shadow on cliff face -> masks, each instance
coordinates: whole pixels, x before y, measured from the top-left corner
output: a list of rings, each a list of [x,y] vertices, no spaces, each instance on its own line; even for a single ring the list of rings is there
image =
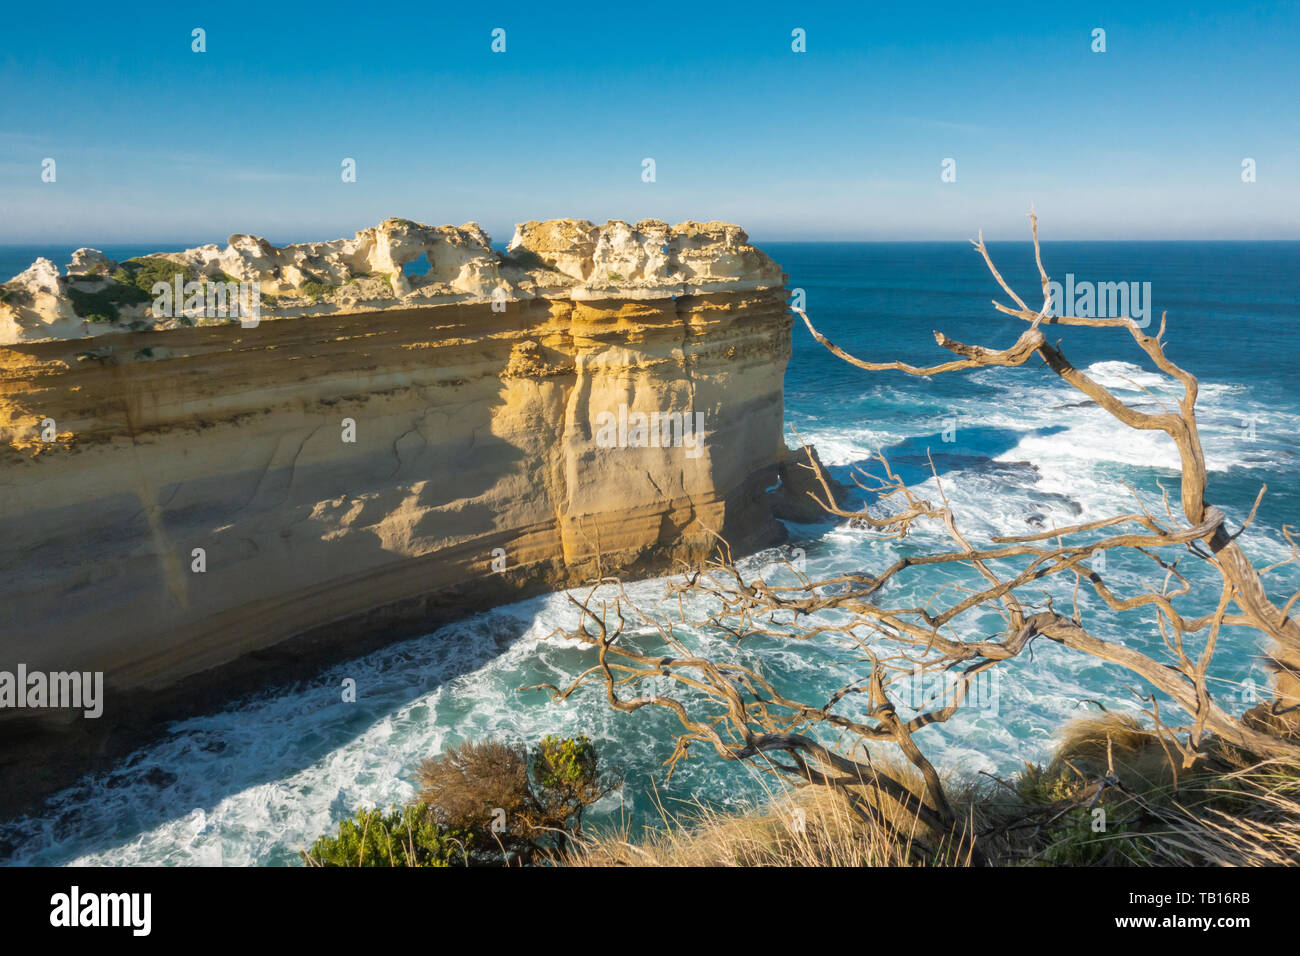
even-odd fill
[[[351,611],[351,615],[251,653],[218,668],[194,674],[162,691],[116,688],[108,672],[105,715],[94,723],[19,716],[0,722],[0,821],[0,862],[28,852],[24,821],[11,815],[27,810],[47,834],[41,861],[60,864],[92,850],[127,842],[141,832],[218,804],[228,796],[302,770],[384,717],[366,688],[341,712],[339,684],[322,685],[322,713],[300,712],[304,734],[293,750],[248,762],[261,744],[239,747],[222,738],[180,729],[206,720],[233,727],[242,708],[267,695],[298,693],[326,678],[327,668],[399,640],[425,635],[456,618],[539,589],[531,579],[478,581],[464,570],[491,557],[493,510],[480,502],[446,508],[449,498],[476,498],[492,487],[486,475],[520,463],[523,454],[507,443],[493,443],[459,456],[444,480],[390,488],[366,497],[359,505],[388,501],[383,515],[407,508],[412,534],[455,533],[473,538],[468,545],[416,559],[398,560],[377,533],[355,533],[338,560],[310,560],[293,545],[324,533],[309,521],[315,499],[341,495],[350,476],[322,466],[289,467],[198,482],[160,489],[159,500],[167,502],[154,524],[144,521],[138,500],[120,495],[108,502],[116,519],[88,528],[83,505],[69,505],[45,525],[49,537],[33,544],[13,534],[32,582],[10,575],[6,584],[26,597],[6,603],[0,619],[9,618],[1,669],[13,670],[17,661],[45,671],[106,670],[106,666],[87,667],[73,628],[62,643],[52,640],[41,616],[72,602],[90,619],[83,631],[111,650],[123,642],[106,641],[91,612],[114,615],[118,630],[137,640],[149,637],[140,626],[148,607],[124,611],[86,597],[130,592],[171,612],[168,642],[191,648],[272,627],[294,611],[294,602]],[[206,545],[208,573],[184,580],[184,607],[160,580],[160,558],[199,539]],[[438,680],[449,680],[482,662],[471,655],[440,666]],[[220,599],[232,591],[251,595],[261,589],[267,596],[230,611]],[[426,448],[399,464],[412,474],[431,474]],[[54,580],[33,571],[63,565],[75,571]],[[162,549],[154,536],[159,530],[174,544]],[[267,559],[253,568],[244,567],[250,555]],[[401,594],[402,601],[385,602],[386,589]],[[296,585],[285,595],[276,592],[288,579]],[[57,849],[68,838],[76,848]],[[157,625],[157,612],[143,619]]]
[[[372,786],[378,776],[398,786],[413,768],[399,765],[403,748],[394,746],[388,767],[375,763],[374,739],[434,733],[433,709],[473,706],[445,688],[506,652],[527,630],[536,598],[509,609],[519,613],[474,615],[424,636],[324,669],[313,680],[283,685],[243,698],[222,710],[172,723],[156,740],[130,754],[110,770],[87,775],[76,784],[51,796],[38,814],[0,824],[0,858],[7,863],[62,865],[88,855],[101,854],[116,863],[114,850],[129,848],[152,831],[165,829],[168,846],[213,844],[211,851],[154,862],[220,864],[222,828],[275,824],[266,820],[249,822],[242,813],[221,813],[221,803],[244,796],[259,815],[272,817],[308,802],[329,806],[333,819],[354,813],[358,799],[352,788]],[[348,680],[355,683],[355,701],[344,700]],[[391,799],[401,802],[406,794],[395,791]],[[423,756],[438,752],[437,740]],[[337,792],[320,793],[333,782]],[[332,824],[322,819],[321,831]]]
[[[448,712],[475,708],[472,684],[457,690],[456,684],[507,652],[528,632],[541,598],[503,608],[504,613],[476,615],[411,640],[328,667],[315,667],[310,679],[248,696],[223,709],[173,723],[156,739],[105,771],[92,774],[53,796],[36,816],[0,825],[0,859],[56,865],[91,856],[112,862],[119,853],[138,853],[137,847],[167,845],[170,856],[154,862],[221,863],[223,833],[236,842],[257,842],[241,831],[284,828],[303,804],[312,804],[316,831],[324,832],[362,803],[358,793],[380,790],[387,795],[378,802],[406,800],[412,760],[438,752],[445,744],[438,726]],[[1034,482],[1032,466],[995,462],[994,457],[1016,446],[1025,434],[1011,430],[966,428],[958,433],[959,442],[943,442],[943,434],[914,437],[884,450],[894,470],[911,483],[930,477],[928,447],[940,474],[1024,470],[1026,483]],[[357,680],[357,701],[343,702],[343,680]],[[292,854],[279,850],[263,862],[292,863]],[[846,481],[852,465],[829,468],[833,476]],[[304,846],[317,834],[305,832],[294,838]],[[878,474],[879,462],[855,463]]]
[[[148,862],[220,863],[222,834],[242,845],[259,841],[246,835],[251,830],[284,828],[304,804],[313,807],[315,831],[300,833],[303,847],[381,790],[380,803],[406,800],[411,767],[397,762],[440,753],[445,724],[433,719],[449,710],[477,714],[473,692],[441,692],[504,656],[529,629],[543,598],[520,600],[556,585],[559,569],[532,564],[514,579],[467,575],[458,585],[380,608],[353,629],[341,620],[296,639],[249,654],[218,678],[207,672],[186,680],[166,703],[167,723],[145,708],[122,717],[110,740],[77,742],[83,771],[96,750],[99,770],[70,778],[30,816],[0,824],[0,861],[58,865],[89,856],[107,862],[134,861],[150,847]],[[299,467],[296,478],[272,472],[260,478],[251,496],[245,483],[232,483],[225,493],[239,495],[252,522],[263,517],[293,487],[319,492],[314,467]],[[316,600],[330,601],[332,587],[380,586],[370,563],[384,555],[379,537],[366,535],[348,555],[355,571],[316,590]],[[399,571],[428,585],[447,570],[447,552],[401,562]],[[173,501],[166,522],[212,522],[213,514],[193,509],[203,498]],[[281,674],[279,685],[239,698],[245,677],[262,687],[267,672]],[[473,506],[458,510],[459,520],[489,525],[490,513]],[[441,503],[449,489],[433,483],[419,502],[430,507]],[[268,551],[289,527],[263,526]],[[262,862],[287,863],[295,859],[279,847]],[[343,701],[344,679],[356,680],[356,701]],[[555,678],[528,673],[510,689]],[[451,489],[461,493],[475,481],[473,468]],[[490,545],[479,538],[469,546],[480,561]],[[491,614],[472,614],[507,601],[519,602]],[[491,451],[495,457],[516,455],[509,445]],[[259,607],[247,606],[246,619],[257,619]],[[6,752],[3,778],[15,768]],[[418,471],[419,455],[403,459]],[[405,743],[387,743],[394,733]],[[507,720],[506,733],[518,733]]]

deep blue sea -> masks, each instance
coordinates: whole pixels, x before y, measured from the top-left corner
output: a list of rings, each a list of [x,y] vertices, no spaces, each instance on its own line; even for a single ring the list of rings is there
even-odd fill
[[[663,764],[671,752],[672,719],[658,708],[614,714],[596,686],[561,705],[523,687],[541,682],[562,685],[592,662],[589,652],[545,637],[558,625],[573,623],[562,595],[551,595],[500,608],[330,669],[313,682],[269,690],[215,713],[174,724],[161,741],[53,798],[42,815],[0,825],[0,851],[24,863],[282,864],[361,805],[387,805],[413,795],[413,766],[454,741],[489,736],[535,741],[547,733],[589,735],[626,781],[625,790],[597,807],[592,822],[659,820],[651,793],[675,812],[694,799],[728,808],[762,800],[767,782],[702,750],[668,782]],[[882,450],[901,475],[938,500],[926,454],[972,543],[1133,510],[1133,493],[1158,510],[1162,485],[1178,500],[1174,444],[1159,433],[1128,431],[1038,364],[926,378],[858,370],[825,353],[796,319],[793,358],[786,377],[786,418],[841,478]],[[1200,378],[1199,420],[1211,475],[1208,495],[1237,528],[1263,485],[1269,490],[1242,544],[1262,568],[1289,555],[1280,526],[1300,523],[1300,334],[1300,242],[1058,242],[1043,244],[1046,269],[1057,280],[1151,282],[1152,328],[1168,312],[1167,354]],[[965,342],[1005,348],[1024,325],[991,309],[991,298],[1004,298],[970,245],[945,243],[760,243],[805,294],[808,314],[834,343],[864,358],[928,364],[950,357],[933,343],[932,329]],[[1134,711],[1136,681],[1126,673],[1041,640],[1032,653],[1001,668],[992,706],[981,706],[922,732],[918,741],[945,771],[1009,773],[1048,756],[1060,725],[1097,707]],[[1054,329],[1071,361],[1126,399],[1152,409],[1177,394],[1123,331]],[[948,538],[922,528],[907,542],[888,541],[838,521],[792,528],[813,578],[841,571],[880,570],[904,553],[949,546]],[[830,643],[755,644],[740,653],[807,699],[822,697],[863,672],[846,649]],[[1210,685],[1230,709],[1244,709],[1268,679],[1255,635],[1233,629],[1219,642]],[[1097,634],[1160,655],[1161,639],[1149,613],[1118,615],[1082,596],[1084,620]],[[989,247],[1003,273],[1035,308],[1042,300],[1028,243],[992,243]],[[1145,565],[1112,557],[1107,579],[1123,593],[1158,584]],[[0,248],[0,277],[14,275],[40,254],[65,264],[72,249]],[[896,587],[889,598],[924,600],[947,577],[935,570]],[[1298,568],[1287,565],[1266,577],[1279,604],[1300,586]],[[1213,579],[1196,567],[1190,577],[1212,586],[1183,611],[1211,610]],[[653,607],[663,582],[640,582],[629,589],[642,604]],[[964,635],[993,633],[999,622],[974,617],[958,627]],[[696,634],[695,643],[718,654],[734,654],[717,635]],[[363,690],[355,704],[341,704],[338,689],[347,676]],[[105,249],[118,259],[154,250],[141,246]],[[750,569],[767,568],[777,554],[746,559]]]

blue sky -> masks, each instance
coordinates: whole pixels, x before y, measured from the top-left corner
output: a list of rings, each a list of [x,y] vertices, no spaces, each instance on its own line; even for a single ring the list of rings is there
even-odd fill
[[[6,8],[0,66],[0,243],[224,240],[231,232],[253,232],[279,242],[348,235],[393,214],[440,225],[475,220],[503,240],[518,221],[556,217],[735,221],[759,239],[965,239],[981,228],[992,238],[1022,238],[1032,202],[1050,238],[1300,238],[1300,4],[1090,3],[1086,4],[862,3],[539,4],[285,5],[223,4],[20,4]],[[791,52],[791,29],[807,30],[807,53]],[[191,52],[192,28],[207,30],[207,53]],[[1241,183],[1242,158],[1257,160],[1257,182]],[[506,53],[491,53],[491,30],[506,29]],[[940,183],[941,161],[956,159],[957,181]],[[355,158],[357,182],[341,182],[340,161]],[[1094,27],[1106,29],[1106,53],[1090,51]],[[56,159],[57,182],[40,181],[45,157]],[[656,161],[656,183],[640,179],[645,156]]]

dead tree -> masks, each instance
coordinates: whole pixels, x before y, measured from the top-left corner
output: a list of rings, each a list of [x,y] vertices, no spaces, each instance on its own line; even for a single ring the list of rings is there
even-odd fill
[[[1101,519],[1027,535],[996,537],[978,547],[962,532],[937,473],[938,504],[920,497],[895,475],[882,455],[883,475],[855,478],[893,510],[883,514],[840,509],[826,475],[816,469],[823,509],[883,535],[906,537],[918,522],[935,522],[955,545],[950,550],[900,558],[878,574],[855,573],[814,581],[787,562],[780,581],[740,571],[721,540],[717,557],[668,583],[679,610],[669,618],[637,608],[617,580],[602,581],[582,598],[569,596],[581,617],[576,628],[560,632],[596,648],[597,663],[555,694],[564,698],[590,682],[603,684],[610,706],[627,713],[653,705],[671,710],[683,726],[668,762],[671,767],[699,742],[727,760],[746,761],[804,783],[839,787],[862,813],[889,827],[888,800],[931,830],[964,839],[937,772],[916,741],[917,733],[958,713],[976,676],[1025,652],[1040,637],[1122,667],[1177,704],[1190,722],[1174,740],[1188,765],[1209,735],[1248,754],[1300,763],[1300,626],[1289,614],[1300,592],[1279,607],[1269,596],[1261,578],[1279,565],[1258,572],[1236,539],[1254,519],[1264,488],[1241,529],[1229,531],[1223,513],[1206,500],[1206,467],[1196,420],[1197,379],[1166,357],[1164,315],[1156,336],[1146,335],[1131,318],[1050,316],[1049,278],[1043,267],[1036,217],[1031,215],[1034,251],[1044,297],[1042,308],[1033,311],[999,274],[981,237],[974,246],[1013,305],[993,301],[994,308],[1029,324],[1016,341],[1004,350],[964,344],[935,331],[935,341],[957,358],[927,367],[857,358],[831,343],[801,310],[796,310],[815,339],[839,358],[869,372],[892,370],[922,377],[978,368],[1022,366],[1036,355],[1058,376],[1128,428],[1163,431],[1176,443],[1182,466],[1178,508],[1166,496],[1155,514],[1134,491],[1135,509]],[[755,666],[700,656],[689,636],[704,627],[740,642],[758,635],[785,640],[838,642],[858,654],[864,673],[823,701],[789,699]],[[1051,324],[1125,331],[1160,371],[1182,387],[1176,407],[1152,413],[1137,409],[1072,365],[1043,332]],[[1274,698],[1243,716],[1231,713],[1211,692],[1206,676],[1217,644],[1241,627],[1271,638]],[[1158,659],[1087,628],[1077,600],[1081,588],[1090,588],[1111,610],[1155,617],[1166,652]],[[887,598],[890,583],[937,564],[964,568],[972,583],[938,592],[923,604],[893,605]],[[1150,563],[1157,585],[1122,595],[1109,585],[1094,559],[1117,548]],[[898,713],[896,692],[902,680],[938,671],[953,677],[950,694],[907,719]],[[1211,565],[1220,584],[1214,612],[1190,618],[1174,606],[1193,586],[1179,564],[1185,559]],[[924,781],[923,799],[873,758],[872,744],[893,744]],[[965,615],[995,610],[1004,626],[993,636],[975,636],[958,628]],[[655,653],[637,650],[624,638],[630,626],[657,635]],[[1067,614],[1043,586],[1061,576],[1072,596]],[[640,692],[646,681],[669,680],[672,694]],[[1293,553],[1287,564],[1298,559],[1293,529],[1282,528]],[[1154,692],[1148,713],[1163,726]]]

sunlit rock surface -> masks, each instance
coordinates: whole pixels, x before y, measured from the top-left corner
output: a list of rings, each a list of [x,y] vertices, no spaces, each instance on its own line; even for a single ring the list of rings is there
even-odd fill
[[[392,218],[352,239],[277,248],[251,236],[168,256],[201,274],[259,281],[263,295],[279,297],[254,328],[230,320],[154,321],[146,304],[112,322],[86,323],[66,294],[73,279],[43,259],[7,287],[0,361],[0,667],[105,672],[105,721],[141,725],[223,697],[264,673],[420,633],[457,614],[606,574],[646,575],[707,554],[721,533],[742,553],[783,539],[766,495],[783,460],[783,374],[791,350],[781,269],[729,224],[524,223],[503,256],[477,226],[432,228]],[[693,447],[669,441],[602,447],[601,425],[624,413],[703,415],[703,436]],[[109,282],[117,264],[83,248],[69,272]],[[339,286],[313,302],[298,293],[310,281]],[[428,256],[428,275],[405,278],[403,265]],[[46,718],[84,731],[88,721],[52,711]]]

